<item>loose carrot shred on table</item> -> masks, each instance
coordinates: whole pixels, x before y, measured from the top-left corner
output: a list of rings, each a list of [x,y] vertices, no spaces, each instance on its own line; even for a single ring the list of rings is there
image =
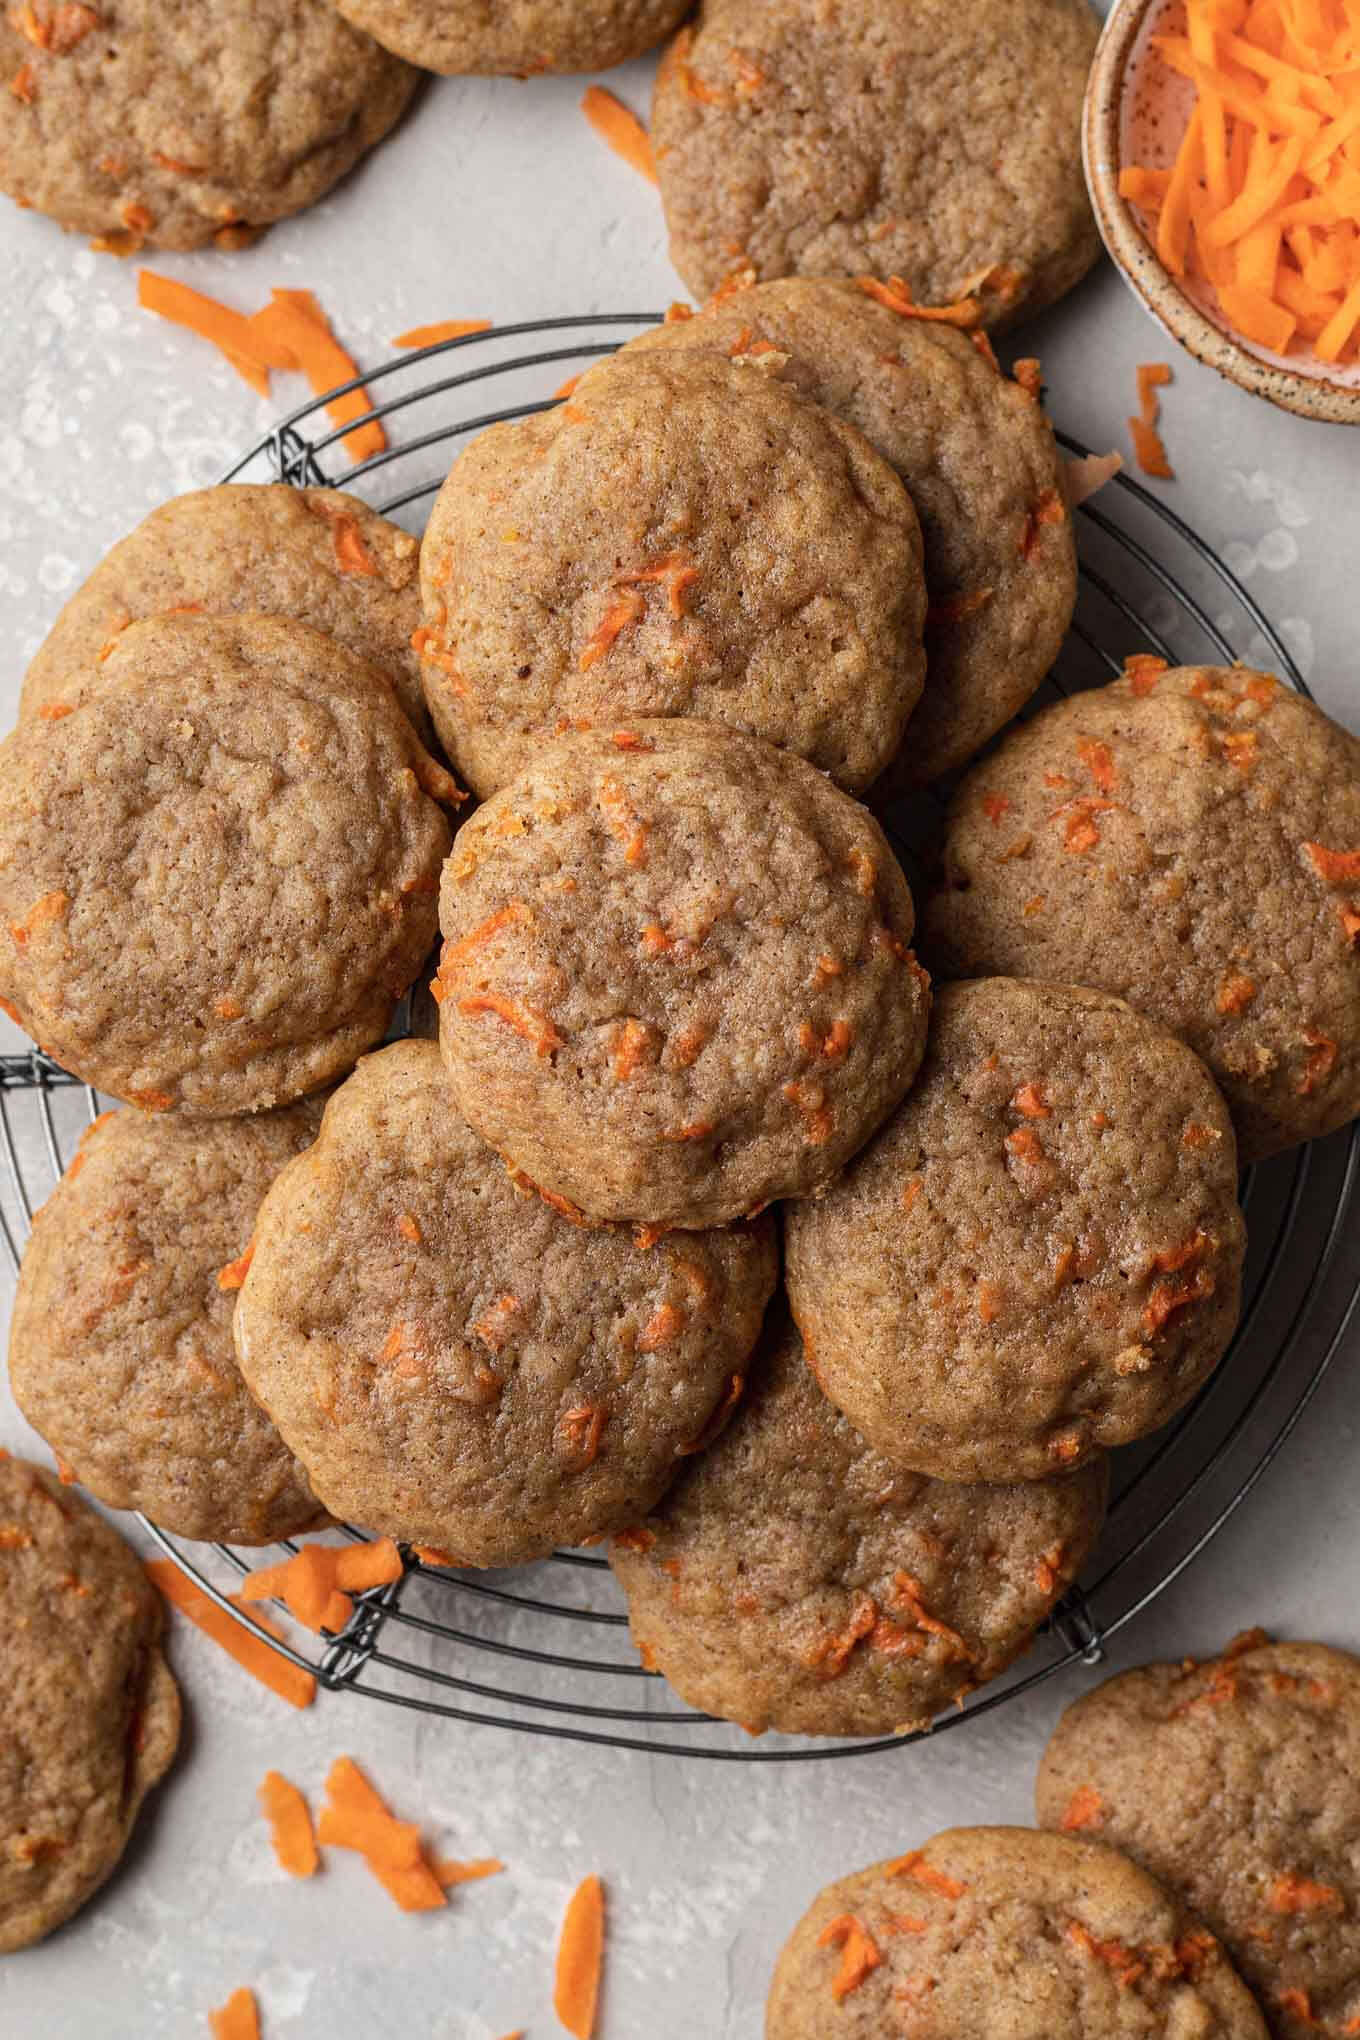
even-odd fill
[[[1128,424],[1138,465],[1145,474],[1160,479],[1174,479],[1174,474],[1159,433],[1141,417],[1129,417]]]
[[[329,1802],[322,1810],[317,1823],[321,1842],[354,1849],[363,1854],[368,1867],[404,1911],[435,1910],[447,1904],[443,1880],[422,1850],[418,1826],[398,1820],[353,1760],[341,1756],[332,1767],[325,1784]],[[478,1874],[492,1874],[488,1868],[476,1866]]]
[[[292,1876],[306,1878],[314,1875],[319,1863],[316,1839],[307,1802],[298,1787],[275,1770],[269,1770],[258,1790],[261,1807],[269,1823],[274,1850],[280,1866]]]
[[[613,151],[654,185],[658,181],[648,132],[636,115],[611,92],[597,85],[590,85],[581,99],[581,109],[592,128]]]
[[[577,2040],[592,2040],[595,2028],[604,1946],[604,1891],[598,1875],[585,1878],[572,1895],[565,1914],[558,1945],[553,2005],[559,2021]]]
[[[492,322],[485,319],[463,319],[417,326],[393,338],[390,344],[403,349],[415,349],[490,330]]]
[[[324,310],[312,291],[273,288],[270,303],[247,322],[258,345],[272,346],[288,352],[316,395],[323,396],[336,385],[352,380],[359,374],[355,361],[336,339]],[[326,401],[327,413],[335,424],[348,424],[357,419],[367,420],[345,435],[343,444],[352,461],[361,461],[387,449],[387,439],[381,423],[372,416],[372,402],[365,388],[358,388]]]
[[[316,1677],[272,1649],[267,1641],[212,1600],[171,1559],[149,1560],[145,1569],[152,1582],[177,1609],[236,1660],[238,1664],[278,1696],[297,1708],[310,1706],[316,1694]],[[260,1620],[261,1629],[271,1627]]]
[[[1360,64],[1357,60],[1354,7],[1285,0],[1186,0],[1184,33],[1153,36],[1156,57],[1195,88],[1190,117],[1171,165],[1125,164],[1119,172],[1118,191],[1139,212],[1165,266],[1178,276],[1213,288],[1224,319],[1242,338],[1277,355],[1307,350],[1326,365],[1360,362]]]
[[[465,1883],[479,1881],[504,1871],[506,1865],[498,1859],[476,1859],[469,1861],[460,1861],[453,1859],[442,1859],[434,1862],[431,1866],[437,1879],[445,1889]]]
[[[235,1990],[222,2007],[209,2013],[209,2023],[213,2040],[262,2040],[257,2003],[252,1991],[243,1987]]]
[[[143,268],[138,275],[138,301],[142,307],[211,341],[244,379],[260,396],[269,396],[269,368],[278,364],[266,358],[248,317],[174,279]]]

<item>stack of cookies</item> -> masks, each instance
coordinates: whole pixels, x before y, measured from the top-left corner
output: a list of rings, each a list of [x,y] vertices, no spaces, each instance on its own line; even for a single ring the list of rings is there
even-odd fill
[[[758,1731],[867,1736],[921,1725],[1014,1660],[1079,1571],[1101,1528],[1109,1451],[1163,1426],[1205,1385],[1233,1337],[1244,1249],[1237,1165],[1329,1130],[1360,1110],[1360,745],[1266,675],[1135,662],[1115,684],[1034,716],[962,779],[926,920],[938,990],[915,957],[909,884],[869,806],[969,763],[1038,688],[1071,619],[1076,563],[1063,472],[1037,395],[961,332],[854,280],[802,277],[734,290],[595,366],[556,410],[486,431],[459,458],[417,543],[338,491],[222,488],[167,504],[111,553],[64,611],[26,680],[20,726],[0,750],[0,986],[12,1015],[70,1069],[129,1107],[98,1124],[35,1226],[10,1351],[15,1394],[46,1440],[94,1494],[188,1537],[263,1543],[337,1516],[451,1564],[497,1567],[608,1538],[640,1653],[692,1703]],[[421,982],[438,927],[431,1030],[380,1048],[401,997]],[[463,796],[434,742],[480,802],[452,833]]]

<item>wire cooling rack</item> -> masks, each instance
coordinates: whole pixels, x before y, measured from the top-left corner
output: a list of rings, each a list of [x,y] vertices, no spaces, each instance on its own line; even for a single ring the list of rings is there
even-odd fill
[[[1117,1456],[1108,1525],[1084,1578],[1058,1608],[1027,1662],[936,1723],[933,1734],[958,1729],[1078,1660],[1099,1662],[1105,1641],[1133,1620],[1194,1561],[1249,1495],[1298,1423],[1353,1319],[1360,1290],[1360,1228],[1355,1225],[1360,1130],[1350,1130],[1246,1172],[1241,1189],[1250,1232],[1242,1321],[1223,1365],[1171,1427]],[[343,1634],[274,1645],[324,1686],[455,1719],[632,1750],[733,1762],[822,1761],[911,1743],[913,1736],[815,1743],[771,1736],[755,1746],[737,1729],[685,1709],[629,1648],[621,1596],[602,1556],[564,1551],[534,1566],[485,1575],[433,1568],[409,1555],[401,1580],[361,1596]],[[301,408],[243,457],[223,480],[344,485],[417,532],[460,444],[487,425],[547,408],[561,382],[656,318],[618,314],[535,321],[423,349],[363,378],[393,444],[355,466],[319,400]],[[1077,513],[1082,575],[1076,618],[1059,663],[1037,702],[1110,678],[1133,651],[1150,651],[1177,663],[1246,659],[1308,692],[1287,647],[1244,587],[1180,518],[1123,474]],[[53,1185],[100,1100],[38,1051],[0,1057],[0,1245],[15,1270],[34,1207]],[[237,1621],[248,1620],[224,1598],[265,1554],[181,1543],[146,1522],[161,1547]],[[924,795],[884,817],[907,861],[938,817],[938,797]],[[1088,450],[1059,432],[1069,455]]]

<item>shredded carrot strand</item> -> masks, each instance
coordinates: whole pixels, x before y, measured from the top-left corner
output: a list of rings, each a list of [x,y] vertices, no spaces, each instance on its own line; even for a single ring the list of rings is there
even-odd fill
[[[262,1636],[224,1610],[183,1573],[171,1559],[147,1561],[146,1573],[165,1598],[261,1683],[294,1707],[308,1707],[315,1697],[316,1681],[313,1675],[276,1652]],[[269,1626],[252,1614],[252,1618],[262,1629]]]
[[[414,327],[393,338],[390,345],[404,349],[417,349],[492,329],[492,322],[485,319],[464,319],[440,322]]]
[[[309,1807],[299,1788],[275,1770],[269,1770],[259,1788],[260,1804],[270,1825],[272,1842],[279,1865],[292,1876],[303,1878],[311,1877],[318,1868],[319,1860]]]
[[[611,92],[593,83],[586,89],[581,102],[581,109],[593,130],[613,151],[651,183],[656,184],[657,176],[649,135],[638,117]]]
[[[357,377],[357,364],[335,337],[326,314],[312,291],[274,288],[268,305],[247,322],[258,345],[273,346],[288,353],[306,378],[315,395],[322,396],[337,385]],[[359,418],[368,420],[346,434],[342,443],[351,460],[360,461],[386,449],[387,439],[380,422],[370,416],[373,404],[366,390],[359,388],[327,401],[326,411],[335,424],[347,424]]]
[[[214,2040],[261,2040],[258,2007],[253,1992],[243,1987],[235,1990],[222,2007],[209,2013],[209,2025]]]
[[[600,1877],[593,1875],[586,1877],[573,1893],[566,1910],[558,1944],[553,2006],[561,2023],[577,2040],[592,2040],[595,2027],[604,1950],[604,1893]]]

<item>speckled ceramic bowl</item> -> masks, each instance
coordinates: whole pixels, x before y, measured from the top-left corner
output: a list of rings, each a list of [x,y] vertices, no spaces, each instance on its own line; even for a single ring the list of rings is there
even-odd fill
[[[1196,358],[1244,389],[1296,414],[1335,423],[1360,424],[1360,365],[1342,367],[1322,362],[1305,349],[1280,357],[1235,333],[1224,320],[1211,286],[1196,279],[1175,280],[1162,265],[1146,232],[1155,225],[1118,194],[1118,175],[1125,163],[1168,169],[1174,161],[1193,103],[1193,87],[1157,59],[1150,39],[1157,33],[1185,33],[1183,0],[1116,0],[1099,42],[1087,90],[1083,123],[1083,157],[1095,214],[1106,247],[1128,285],[1161,325]]]

